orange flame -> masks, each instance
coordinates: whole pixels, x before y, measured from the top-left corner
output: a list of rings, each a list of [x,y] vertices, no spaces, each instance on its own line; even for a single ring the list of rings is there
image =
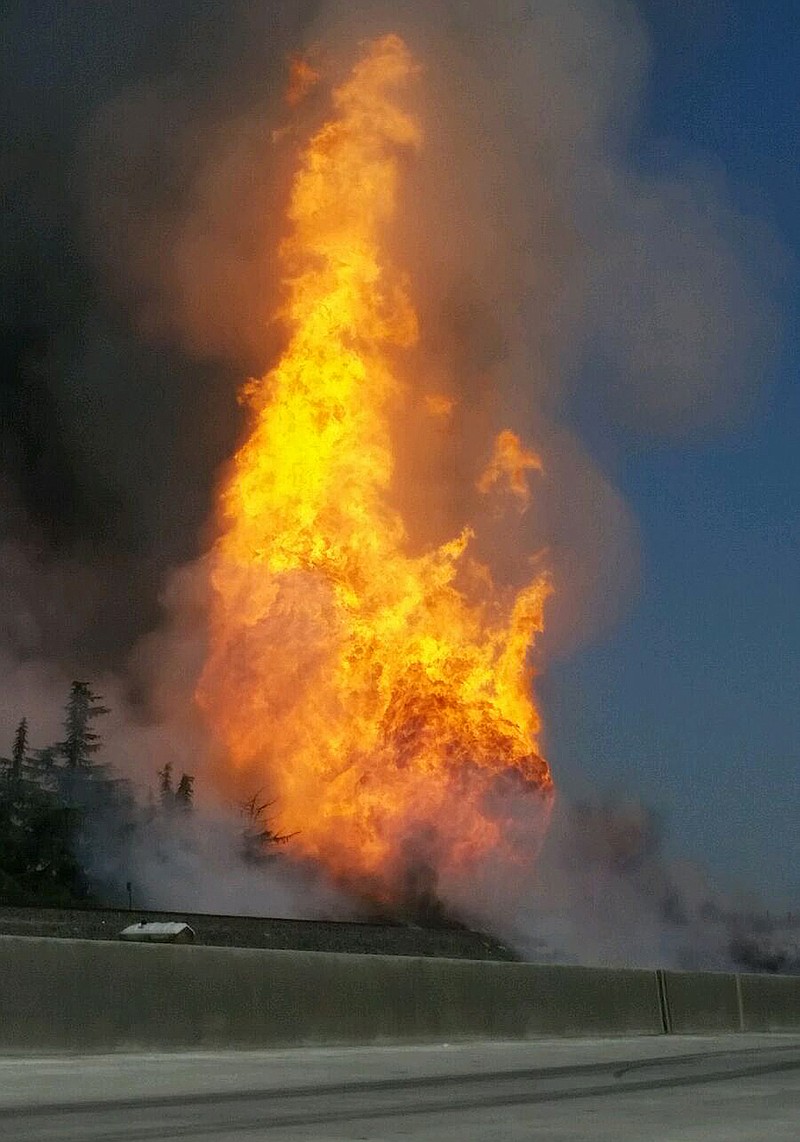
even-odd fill
[[[382,900],[401,897],[415,861],[451,874],[507,845],[502,804],[505,793],[530,798],[530,836],[541,839],[553,788],[548,766],[537,753],[538,714],[532,700],[526,652],[541,623],[548,582],[542,577],[512,598],[494,588],[488,570],[469,558],[470,531],[424,554],[410,554],[404,522],[389,500],[393,466],[390,415],[405,391],[391,360],[417,341],[417,319],[405,281],[382,254],[382,237],[396,209],[400,151],[421,145],[420,127],[402,105],[402,95],[418,72],[403,41],[394,35],[375,41],[333,97],[334,113],[307,145],[294,182],[289,212],[292,231],[281,250],[286,279],[287,346],[276,368],[244,390],[251,412],[250,434],[235,456],[220,498],[220,534],[210,557],[212,596],[209,652],[196,697],[224,752],[229,783],[268,785],[296,849]],[[519,446],[510,479],[516,490],[535,460]]]
[[[500,433],[495,441],[494,453],[491,461],[478,482],[477,487],[480,492],[485,493],[505,481],[511,491],[519,500],[523,509],[530,503],[530,490],[526,476],[527,471],[542,471],[542,463],[537,455],[524,447],[516,434],[509,430],[505,430]]]

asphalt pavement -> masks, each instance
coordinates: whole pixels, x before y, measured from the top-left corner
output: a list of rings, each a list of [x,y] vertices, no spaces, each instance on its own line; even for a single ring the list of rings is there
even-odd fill
[[[386,1142],[403,1139],[435,1142],[521,1142],[534,1139],[562,1142],[796,1142],[800,1139],[800,1035],[744,1035],[442,1044],[410,1047],[297,1049],[279,1051],[0,1057],[0,1137],[6,1142],[101,1140],[105,1142],[288,1140],[295,1142]]]

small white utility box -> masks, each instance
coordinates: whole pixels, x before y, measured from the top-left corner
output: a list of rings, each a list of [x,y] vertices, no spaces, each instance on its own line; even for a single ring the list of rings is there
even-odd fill
[[[126,928],[120,932],[119,936],[122,940],[141,942],[164,943],[193,943],[195,936],[194,930],[187,924],[182,922],[149,922],[143,921]]]

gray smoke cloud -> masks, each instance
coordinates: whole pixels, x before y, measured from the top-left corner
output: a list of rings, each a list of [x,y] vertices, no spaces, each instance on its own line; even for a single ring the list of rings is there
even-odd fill
[[[747,414],[777,339],[781,241],[761,222],[738,213],[713,162],[642,170],[631,160],[651,52],[641,11],[624,0],[487,0],[267,3],[244,0],[184,0],[70,7],[41,1],[5,5],[0,61],[6,116],[0,154],[0,184],[9,207],[0,224],[2,369],[0,596],[5,726],[24,713],[50,726],[61,706],[64,679],[89,673],[113,700],[118,722],[108,742],[128,774],[168,759],[201,773],[206,749],[189,700],[204,650],[203,561],[215,481],[243,428],[235,391],[245,376],[265,373],[281,344],[272,316],[281,288],[276,251],[297,143],[281,101],[287,53],[309,49],[331,80],[351,63],[360,41],[393,29],[406,37],[423,70],[416,101],[426,143],[407,168],[394,260],[410,273],[421,320],[425,388],[453,394],[458,410],[432,461],[410,444],[400,446],[397,497],[411,519],[414,543],[435,542],[475,517],[502,576],[513,583],[531,574],[525,553],[541,552],[557,584],[541,654],[565,653],[612,622],[637,588],[638,532],[627,506],[571,426],[576,406],[648,436],[704,431]],[[495,432],[509,423],[543,456],[532,507],[509,528],[480,507],[474,486]],[[405,440],[425,442],[433,430],[419,423]]]
[[[723,890],[700,864],[668,857],[664,843],[665,824],[654,811],[633,798],[613,801],[559,802],[534,875],[515,882],[499,870],[486,870],[484,881],[460,901],[463,913],[499,934],[526,959],[613,966],[671,967],[681,970],[735,970],[797,973],[800,969],[800,915],[770,912],[761,901],[741,891]]]
[[[153,815],[128,828],[122,839],[114,835],[114,820],[98,821],[88,841],[86,857],[90,875],[101,885],[110,903],[125,907],[128,882],[136,899],[152,909],[208,912],[220,915],[247,915],[313,919],[356,917],[357,911],[352,901],[326,878],[323,871],[276,854],[272,859],[248,860],[242,849],[242,817],[233,808],[216,806],[213,811],[202,811],[191,814]]]

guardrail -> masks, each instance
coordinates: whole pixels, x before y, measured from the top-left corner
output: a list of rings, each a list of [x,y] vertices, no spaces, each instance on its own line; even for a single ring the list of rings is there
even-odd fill
[[[548,1036],[597,1036],[739,1030],[800,1030],[800,977],[739,976],[732,974],[590,968],[506,962],[207,947],[133,944],[0,936],[0,1050],[93,1050],[324,1045],[440,1041],[488,1038],[521,1039]]]

